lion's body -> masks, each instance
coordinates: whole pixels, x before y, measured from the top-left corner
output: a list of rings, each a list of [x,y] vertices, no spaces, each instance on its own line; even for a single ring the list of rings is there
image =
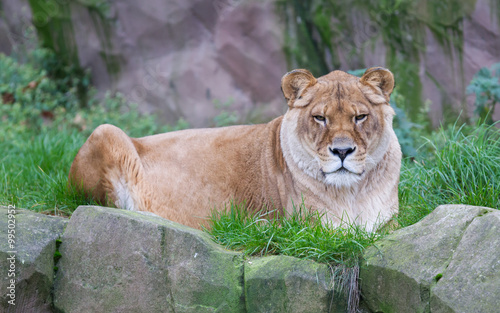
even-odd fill
[[[133,139],[112,125],[102,125],[95,130],[76,156],[70,171],[70,182],[101,201],[107,199],[118,207],[133,210],[148,211],[188,226],[199,227],[214,208],[220,208],[232,202],[246,202],[248,209],[281,208],[290,211],[304,199],[305,205],[325,212],[325,218],[337,224],[343,214],[372,230],[378,223],[386,222],[397,211],[398,203],[397,189],[401,155],[400,148],[392,128],[392,109],[386,104],[366,104],[371,95],[369,90],[363,91],[358,79],[341,72],[333,72],[328,76],[324,76],[294,99],[288,98],[290,108],[286,114],[266,124],[208,129],[193,129]],[[370,117],[361,133],[358,121],[352,125],[352,102],[360,103]],[[311,114],[319,114],[313,110],[320,110],[325,119],[324,125],[315,119],[311,124]],[[351,151],[345,152],[347,146],[355,148]],[[347,155],[341,160],[338,152]],[[372,100],[379,101],[376,94]]]

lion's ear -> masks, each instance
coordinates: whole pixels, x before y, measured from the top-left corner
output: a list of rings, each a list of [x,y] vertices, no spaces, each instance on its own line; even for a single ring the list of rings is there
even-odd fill
[[[380,67],[373,67],[368,69],[367,69],[363,75],[360,80],[361,83],[376,89],[376,90],[384,95],[387,101],[389,101],[389,98],[394,88],[395,83],[393,74],[388,70],[384,68]]]
[[[296,99],[300,99],[301,96],[305,90],[309,87],[314,85],[317,81],[315,77],[307,70],[303,69],[296,69],[284,75],[281,81],[281,86],[284,96],[287,100],[289,106],[292,106]]]

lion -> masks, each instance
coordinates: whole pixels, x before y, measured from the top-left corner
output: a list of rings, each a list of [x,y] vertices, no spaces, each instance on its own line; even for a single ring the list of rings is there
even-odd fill
[[[375,67],[367,70],[361,78],[337,70],[317,79],[306,69],[294,70],[284,75],[281,81],[281,87],[288,106],[287,113],[265,124],[233,126],[208,129],[190,129],[138,138],[130,138],[120,128],[107,124],[97,127],[78,152],[70,168],[69,184],[102,203],[129,210],[151,212],[172,221],[196,228],[207,225],[207,218],[214,208],[221,208],[232,202],[245,202],[247,210],[275,209],[290,213],[296,205],[303,203],[308,208],[320,211],[325,222],[338,226],[345,217],[372,232],[398,212],[398,188],[401,160],[401,149],[392,127],[394,111],[388,103],[395,84],[393,74],[385,68]]]

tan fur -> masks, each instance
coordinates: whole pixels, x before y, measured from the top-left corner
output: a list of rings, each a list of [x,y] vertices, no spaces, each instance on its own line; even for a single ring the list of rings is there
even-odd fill
[[[236,126],[212,129],[192,129],[139,138],[131,138],[118,128],[111,125],[101,125],[91,135],[76,156],[69,173],[70,183],[98,200],[126,209],[152,212],[171,220],[193,227],[201,227],[212,209],[222,207],[231,201],[246,202],[249,209],[280,208],[290,211],[304,199],[306,206],[326,213],[325,218],[337,225],[342,216],[367,226],[368,231],[387,221],[398,209],[397,189],[401,158],[400,146],[392,129],[393,110],[387,104],[394,85],[393,75],[387,69],[373,68],[368,70],[361,79],[338,70],[317,79],[306,70],[296,70],[286,74],[282,80],[282,88],[289,107],[286,114],[266,124],[246,126]]]

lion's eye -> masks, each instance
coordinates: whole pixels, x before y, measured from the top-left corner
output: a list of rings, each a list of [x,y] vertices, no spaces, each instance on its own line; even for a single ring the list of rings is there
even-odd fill
[[[318,122],[325,122],[325,120],[326,120],[324,116],[318,115],[314,115],[313,118]]]
[[[359,114],[361,115],[357,115],[355,118],[356,122],[359,122],[365,120],[367,116],[367,114]]]

